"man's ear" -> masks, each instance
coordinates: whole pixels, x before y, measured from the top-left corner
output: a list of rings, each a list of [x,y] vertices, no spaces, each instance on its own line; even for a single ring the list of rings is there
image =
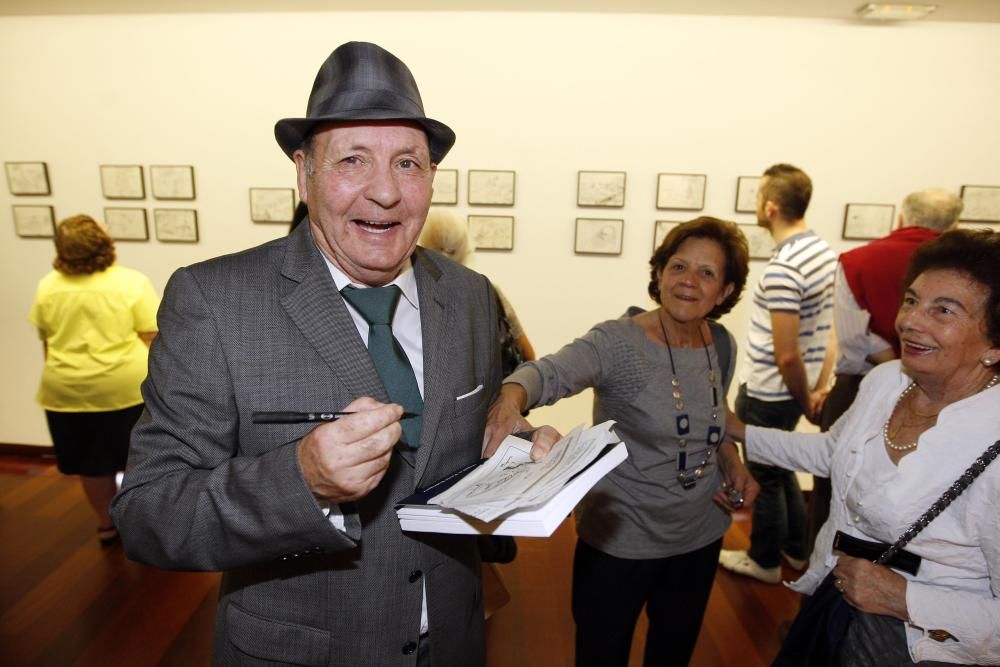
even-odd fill
[[[296,167],[296,179],[300,201],[308,204],[308,193],[306,160],[306,156],[303,150],[299,149],[294,152],[292,156]]]

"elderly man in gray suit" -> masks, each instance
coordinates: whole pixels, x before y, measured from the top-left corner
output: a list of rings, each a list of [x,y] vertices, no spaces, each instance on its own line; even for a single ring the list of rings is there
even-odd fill
[[[310,216],[286,238],[178,270],[168,283],[159,316],[160,334],[151,352],[149,376],[143,387],[146,410],[134,432],[124,487],[112,506],[129,557],[163,568],[224,571],[215,628],[215,663],[221,665],[411,665],[468,666],[484,664],[480,563],[475,538],[401,531],[392,505],[415,489],[479,458],[487,411],[500,383],[496,301],[488,279],[416,244],[429,207],[435,168],[456,139],[448,126],[425,117],[418,89],[406,65],[375,44],[347,43],[335,50],[319,70],[304,118],[280,120],[274,129],[279,145],[295,161],[299,194]],[[328,418],[315,411],[351,413],[321,424],[301,420]]]

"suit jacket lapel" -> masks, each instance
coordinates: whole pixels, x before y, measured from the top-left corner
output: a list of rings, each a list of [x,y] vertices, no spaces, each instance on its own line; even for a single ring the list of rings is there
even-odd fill
[[[388,397],[341,296],[338,292],[324,260],[313,242],[310,223],[306,220],[290,235],[282,272],[283,276],[299,284],[284,295],[282,304],[290,318],[344,386],[346,396],[370,396],[381,401],[388,401]],[[343,406],[332,406],[328,409],[339,409]]]
[[[424,368],[424,404],[421,443],[416,455],[415,485],[419,486],[424,471],[437,442],[437,431],[443,410],[447,409],[454,397],[449,395],[447,346],[449,323],[452,316],[454,294],[448,294],[447,285],[441,285],[441,272],[431,259],[429,254],[425,253],[418,246],[412,258],[419,295]]]

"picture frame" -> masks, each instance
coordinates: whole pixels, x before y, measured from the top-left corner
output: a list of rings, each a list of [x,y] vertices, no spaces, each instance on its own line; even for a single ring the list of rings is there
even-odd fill
[[[469,215],[467,219],[469,236],[475,250],[502,251],[509,251],[513,249],[514,235],[514,216]]]
[[[49,205],[25,205],[13,204],[12,208],[14,225],[17,236],[24,238],[53,238],[55,234],[55,217],[54,208]]]
[[[739,176],[737,179],[737,185],[734,211],[740,213],[756,213],[757,209],[757,193],[762,176]]]
[[[161,242],[174,243],[195,243],[199,240],[197,216],[196,209],[153,209],[153,216],[157,240]]]
[[[656,220],[654,224],[653,245],[653,253],[657,250],[671,230],[677,225],[681,224],[680,221],[660,220]]]
[[[111,238],[117,241],[149,241],[149,234],[146,208],[113,207],[104,207],[104,223]]]
[[[5,162],[5,170],[9,191],[12,195],[23,196],[46,196],[51,194],[50,184],[46,162]]]
[[[842,236],[846,240],[870,240],[884,237],[891,232],[895,218],[895,206],[891,204],[848,203],[845,207]]]
[[[294,217],[295,207],[295,190],[291,188],[276,188],[250,187],[249,192],[250,217],[253,222],[272,223],[291,223]]]
[[[150,165],[150,179],[152,195],[155,199],[166,200],[195,200],[195,186],[193,166],[183,165]]]
[[[99,169],[103,196],[107,199],[116,200],[139,200],[146,198],[143,174],[143,167],[139,165],[100,165]]]
[[[624,224],[624,219],[592,218],[577,218],[575,224],[574,250],[575,254],[594,255],[620,255],[622,251]]]
[[[962,185],[960,194],[965,206],[959,220],[966,222],[979,222],[996,223],[1000,222],[1000,186]]]
[[[704,206],[705,195],[707,184],[707,174],[660,173],[657,177],[656,209],[702,210]]]
[[[581,207],[592,207],[623,208],[625,203],[626,181],[626,172],[608,171],[578,171],[577,196],[577,205]]]
[[[505,206],[513,206],[515,202],[516,176],[515,172],[511,170],[470,170],[468,172],[468,200],[470,205]]]
[[[743,232],[748,242],[749,256],[749,260],[769,260],[772,256],[775,244],[771,233],[765,228],[756,224],[738,224],[739,229]]]
[[[441,205],[458,205],[458,169],[442,169],[438,168],[434,178],[431,203]]]

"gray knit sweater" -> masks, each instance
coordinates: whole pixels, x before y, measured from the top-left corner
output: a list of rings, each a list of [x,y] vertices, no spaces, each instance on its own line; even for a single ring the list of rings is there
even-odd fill
[[[550,405],[587,388],[594,388],[593,423],[616,420],[615,430],[627,445],[630,457],[601,480],[576,508],[577,533],[587,544],[619,558],[642,559],[665,557],[692,551],[719,539],[728,528],[731,518],[710,500],[722,483],[716,453],[693,489],[684,490],[678,482],[676,464],[679,442],[671,380],[671,368],[667,348],[647,338],[639,325],[627,314],[618,319],[603,322],[557,352],[521,366],[504,381],[521,384],[528,394],[528,406]],[[689,470],[701,462],[706,450],[707,429],[711,424],[712,395],[708,378],[708,363],[704,348],[672,349],[686,411],[692,421],[686,447]],[[730,343],[729,367],[720,374],[714,341],[707,347],[716,376],[723,376],[718,425],[725,429],[725,395],[732,377],[736,351],[735,342],[727,330]]]

